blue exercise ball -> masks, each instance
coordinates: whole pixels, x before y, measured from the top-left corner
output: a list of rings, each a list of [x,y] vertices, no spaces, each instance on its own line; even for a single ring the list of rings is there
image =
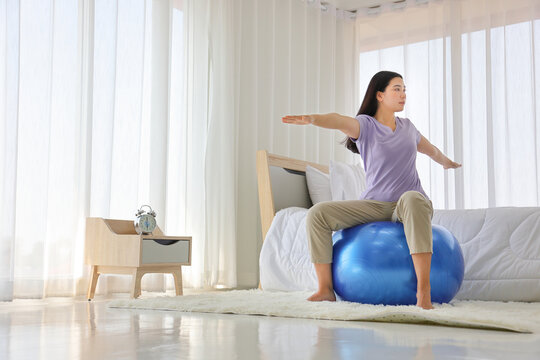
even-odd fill
[[[414,305],[418,302],[416,298],[417,282],[415,270],[406,239],[402,223],[385,221],[368,223],[337,231],[333,236],[333,276],[334,290],[343,300],[369,304],[402,305]],[[449,231],[440,225],[432,225],[433,241],[433,251],[430,274],[431,300],[435,303],[447,303],[456,295],[462,283],[464,275],[464,259],[459,243]]]

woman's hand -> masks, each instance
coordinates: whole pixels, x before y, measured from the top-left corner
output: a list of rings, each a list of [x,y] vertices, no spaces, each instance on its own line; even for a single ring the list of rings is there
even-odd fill
[[[286,116],[282,117],[282,122],[284,123],[300,125],[306,125],[313,124],[314,120],[314,116],[312,115],[294,115],[292,116]]]
[[[444,165],[443,164],[444,169],[454,168],[458,168],[462,166],[462,165],[457,163],[453,161],[450,161],[450,162]]]

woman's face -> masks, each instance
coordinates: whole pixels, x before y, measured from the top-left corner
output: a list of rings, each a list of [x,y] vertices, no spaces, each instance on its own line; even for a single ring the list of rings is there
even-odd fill
[[[384,92],[377,92],[377,99],[379,102],[379,106],[383,106],[394,112],[399,112],[403,110],[405,103],[406,99],[405,86],[402,78],[398,77],[394,77],[390,82],[386,88]]]

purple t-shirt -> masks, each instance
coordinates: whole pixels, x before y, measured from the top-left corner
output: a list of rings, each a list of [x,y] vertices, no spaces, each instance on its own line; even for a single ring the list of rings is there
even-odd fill
[[[417,191],[421,193],[429,200],[421,185],[416,166],[417,146],[421,137],[420,133],[409,119],[396,117],[396,127],[395,131],[379,122],[373,117],[362,114],[356,117],[360,125],[360,135],[358,139],[351,138],[356,144],[359,153],[363,159],[366,176],[366,190],[360,195],[360,199],[365,199],[389,202],[398,201],[401,195],[407,191]]]

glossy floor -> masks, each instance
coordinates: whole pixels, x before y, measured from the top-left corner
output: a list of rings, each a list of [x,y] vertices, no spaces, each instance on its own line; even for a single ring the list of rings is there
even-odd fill
[[[540,334],[527,334],[421,325],[333,321],[223,314],[184,313],[168,311],[133,310],[108,308],[107,304],[111,299],[128,298],[126,293],[110,297],[97,297],[91,303],[82,298],[76,299],[17,300],[10,303],[0,303],[0,359],[265,359],[485,359],[540,359]]]

